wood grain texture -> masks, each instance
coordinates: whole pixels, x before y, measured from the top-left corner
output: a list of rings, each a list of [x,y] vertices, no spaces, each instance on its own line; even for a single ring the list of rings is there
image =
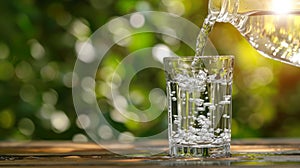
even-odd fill
[[[232,156],[229,158],[188,158],[184,159],[180,158],[169,158],[167,151],[167,141],[163,140],[159,141],[152,141],[144,144],[124,145],[112,142],[111,147],[120,149],[127,153],[127,156],[116,154],[95,143],[78,143],[62,141],[26,142],[0,142],[0,167],[61,167],[65,168],[70,167],[99,167],[103,168],[110,167],[145,167],[154,168],[179,166],[180,167],[226,167],[230,166],[237,167],[296,167],[300,167],[300,139],[255,139],[251,140],[237,140],[233,141],[231,149]],[[152,150],[156,148],[164,148],[165,152],[155,155],[151,155],[147,149]]]

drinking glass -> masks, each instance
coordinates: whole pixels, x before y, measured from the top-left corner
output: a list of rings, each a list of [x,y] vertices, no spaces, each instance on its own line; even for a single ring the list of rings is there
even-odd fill
[[[168,122],[169,152],[172,157],[230,157],[231,128],[232,108],[232,90],[233,74],[234,56],[197,56],[197,64],[194,64],[195,57],[188,56],[186,57],[168,57],[164,58],[164,62],[167,85],[168,109]]]

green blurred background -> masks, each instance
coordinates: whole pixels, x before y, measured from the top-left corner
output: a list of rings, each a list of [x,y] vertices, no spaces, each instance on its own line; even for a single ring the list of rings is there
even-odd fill
[[[96,30],[114,18],[137,11],[163,11],[177,14],[191,21],[200,27],[207,13],[207,0],[115,0],[0,0],[0,7],[0,140],[62,140],[85,141],[89,139],[83,129],[87,126],[78,122],[80,120],[87,124],[94,122],[85,116],[77,117],[72,100],[72,73],[76,59],[76,50],[79,44],[90,37]],[[233,138],[277,137],[300,137],[300,69],[264,58],[255,51],[231,25],[218,23],[209,37],[220,54],[232,54],[236,56],[234,83],[233,112],[232,134]],[[154,121],[147,123],[137,123],[131,120],[127,120],[118,116],[105,92],[110,87],[106,85],[114,69],[123,58],[130,53],[146,47],[152,47],[159,43],[168,46],[171,50],[179,55],[192,55],[193,51],[179,42],[170,42],[150,33],[138,35],[127,45],[114,46],[104,60],[98,70],[96,79],[96,92],[99,105],[110,123],[121,131],[130,132],[139,136],[148,136],[167,128],[167,122],[166,111]],[[131,83],[131,89],[137,108],[146,109],[149,105],[148,94],[151,89],[159,87],[164,89],[165,83],[163,70],[147,69],[139,73]]]

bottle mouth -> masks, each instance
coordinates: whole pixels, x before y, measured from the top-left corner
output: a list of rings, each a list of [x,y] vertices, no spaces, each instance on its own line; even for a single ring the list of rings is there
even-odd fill
[[[209,3],[209,7],[208,5],[209,10],[209,14],[211,15],[215,15],[217,19],[217,21],[222,22],[227,21],[228,14],[229,15],[236,15],[238,11],[239,5],[239,0],[210,0]]]

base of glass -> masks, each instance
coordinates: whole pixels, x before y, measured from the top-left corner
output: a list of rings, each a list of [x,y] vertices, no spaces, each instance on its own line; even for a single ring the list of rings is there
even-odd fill
[[[219,158],[230,157],[230,143],[226,143],[228,144],[216,145],[199,145],[195,146],[193,145],[191,146],[178,144],[172,145],[170,145],[170,149],[169,152],[172,157],[181,157],[185,158],[189,157],[208,158]]]

